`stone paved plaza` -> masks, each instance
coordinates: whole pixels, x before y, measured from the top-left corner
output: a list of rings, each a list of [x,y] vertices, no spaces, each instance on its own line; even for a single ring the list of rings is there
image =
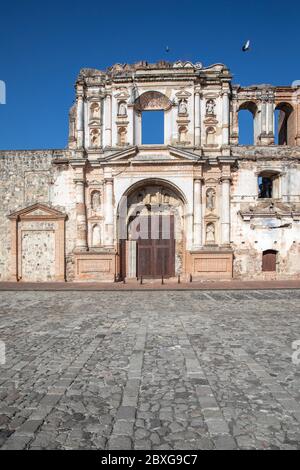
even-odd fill
[[[300,338],[300,290],[248,291],[173,291],[109,292],[0,292],[0,340],[6,343],[6,363],[0,367],[0,449],[270,449],[300,449],[300,366],[292,363],[292,342]]]

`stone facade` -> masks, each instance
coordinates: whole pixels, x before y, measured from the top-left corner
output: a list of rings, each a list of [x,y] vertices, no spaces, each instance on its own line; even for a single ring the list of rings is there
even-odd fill
[[[76,83],[76,101],[69,113],[69,142],[66,150],[20,151],[0,151],[1,200],[0,215],[0,280],[35,281],[75,280],[104,281],[147,274],[147,264],[152,263],[152,273],[169,276],[179,275],[207,279],[299,279],[300,270],[300,87],[277,87],[266,85],[243,87],[232,84],[230,71],[222,63],[203,68],[201,63],[179,62],[150,64],[143,62],[132,65],[117,64],[105,71],[82,69]],[[164,111],[164,143],[159,145],[144,145],[142,139],[142,120],[144,111]],[[253,146],[239,145],[239,126],[238,113],[242,108],[252,112],[254,125]],[[278,144],[274,144],[274,111],[279,110]],[[139,241],[147,231],[149,243]],[[164,225],[169,220],[169,228]]]

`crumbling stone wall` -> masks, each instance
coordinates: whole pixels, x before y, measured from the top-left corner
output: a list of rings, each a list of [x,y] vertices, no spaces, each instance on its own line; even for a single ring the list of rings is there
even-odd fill
[[[55,208],[67,214],[66,235],[66,252],[70,253],[74,245],[75,230],[73,222],[74,202],[72,195],[72,174],[65,165],[53,165],[53,162],[62,156],[64,151],[46,150],[38,151],[0,151],[0,198],[1,202],[0,209],[0,282],[9,279],[11,242],[10,222],[7,216],[12,213],[39,202]],[[36,254],[34,248],[34,243],[27,243],[23,240],[28,250],[32,249],[32,260],[27,255],[24,265],[32,267],[39,262],[33,259]],[[43,269],[50,271],[44,275],[51,278],[51,265],[53,256],[50,246],[44,251],[48,253],[49,260],[44,253],[40,256],[42,264],[46,262],[45,255],[49,262],[49,266]]]

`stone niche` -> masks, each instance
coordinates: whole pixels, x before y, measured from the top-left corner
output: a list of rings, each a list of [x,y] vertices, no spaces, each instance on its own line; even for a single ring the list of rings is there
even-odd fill
[[[11,223],[11,251],[10,258],[11,272],[10,279],[14,281],[37,282],[65,281],[65,223],[66,215],[55,209],[45,205],[38,203],[9,215]]]

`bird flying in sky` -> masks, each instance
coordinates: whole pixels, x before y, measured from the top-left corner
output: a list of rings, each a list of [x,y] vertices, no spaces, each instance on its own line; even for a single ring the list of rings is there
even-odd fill
[[[247,40],[245,44],[243,45],[242,50],[243,51],[245,52],[249,50],[250,48],[250,40]]]

